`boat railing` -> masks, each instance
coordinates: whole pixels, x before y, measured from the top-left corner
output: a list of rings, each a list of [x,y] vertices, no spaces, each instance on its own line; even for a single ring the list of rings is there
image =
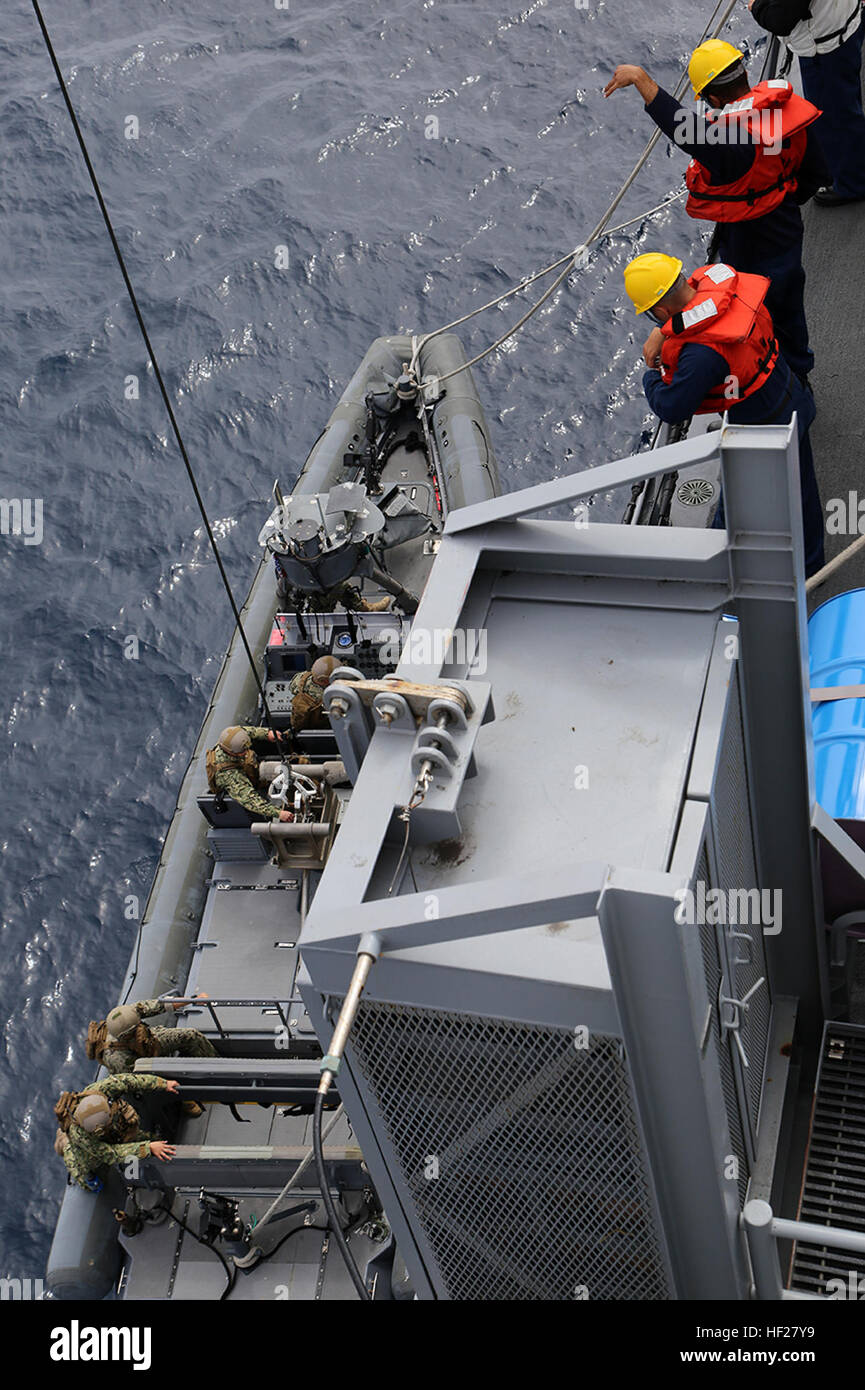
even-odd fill
[[[272,1013],[278,1016],[281,1025],[285,1030],[287,1037],[289,1029],[290,1002],[273,998],[215,998],[196,996],[181,1000],[171,997],[165,999],[166,1006],[183,1004],[182,1012],[186,1015],[197,1010],[207,1010],[221,1038],[226,1039],[232,1035],[225,1029],[217,1013],[217,1008],[261,1008],[263,1013]]]
[[[769,1203],[761,1200],[751,1200],[746,1203],[741,1216],[751,1260],[756,1298],[762,1301],[798,1301],[803,1300],[834,1301],[831,1295],[784,1288],[777,1241],[786,1240],[833,1249],[865,1254],[865,1232],[776,1217]],[[860,1297],[857,1284],[853,1297]],[[848,1282],[839,1276],[840,1283]]]

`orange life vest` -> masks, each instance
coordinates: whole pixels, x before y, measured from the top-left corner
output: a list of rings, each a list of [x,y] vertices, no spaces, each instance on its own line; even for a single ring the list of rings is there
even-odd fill
[[[757,140],[754,160],[747,173],[730,184],[710,184],[708,172],[695,158],[686,171],[686,182],[689,192],[686,210],[691,217],[725,223],[757,219],[774,210],[797,188],[797,176],[806,148],[805,128],[820,116],[821,110],[796,93],[790,83],[781,78],[758,83],[747,97],[732,103],[719,113],[718,120],[731,125],[730,138],[736,135],[735,126],[740,125],[739,141]]]
[[[729,378],[712,389],[697,409],[696,414],[723,412],[758,391],[768,380],[778,360],[779,352],[770,314],[763,304],[770,282],[765,277],[737,272],[723,263],[699,267],[687,281],[696,291],[696,295],[684,311],[666,322],[662,327],[661,376],[666,385],[672,382],[681,351],[689,344],[699,344],[717,349],[729,364]]]

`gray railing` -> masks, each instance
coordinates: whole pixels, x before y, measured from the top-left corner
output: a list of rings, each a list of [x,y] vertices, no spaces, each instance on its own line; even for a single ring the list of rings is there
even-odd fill
[[[265,1010],[274,1012],[287,1032],[289,1028],[287,1001],[282,1001],[271,998],[215,998],[197,996],[181,999],[165,995],[161,1000],[167,1008],[181,1003],[185,1006],[181,1012],[185,1014],[193,1010],[207,1009],[215,1027],[221,1038],[229,1037],[216,1012],[216,1008],[250,1008],[259,1007]]]
[[[829,1296],[784,1288],[777,1245],[777,1240],[789,1240],[865,1254],[865,1233],[856,1231],[775,1217],[770,1204],[761,1200],[751,1200],[744,1205],[742,1221],[746,1234],[753,1272],[756,1297],[760,1300],[823,1300]]]

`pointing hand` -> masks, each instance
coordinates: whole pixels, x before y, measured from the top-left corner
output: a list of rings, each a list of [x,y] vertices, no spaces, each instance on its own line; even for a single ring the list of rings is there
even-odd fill
[[[604,88],[605,97],[611,96],[614,91],[628,87],[635,85],[647,106],[653,101],[659,90],[658,84],[639,65],[623,64],[617,66],[611,79]]]
[[[643,70],[639,65],[621,64],[615,68],[613,77],[604,88],[604,97],[609,97],[614,91],[625,88],[631,85],[636,85]]]

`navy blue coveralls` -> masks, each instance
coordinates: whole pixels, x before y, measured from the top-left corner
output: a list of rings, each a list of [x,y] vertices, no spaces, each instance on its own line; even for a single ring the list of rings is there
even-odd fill
[[[802,266],[803,223],[797,199],[802,201],[829,177],[816,143],[809,139],[798,175],[799,187],[795,194],[789,194],[777,208],[756,219],[719,224],[718,257],[738,271],[766,276],[771,282],[766,302],[783,355],[795,373],[804,379],[813,366],[814,358],[809,346],[804,306],[805,273]],[[704,167],[712,185],[728,185],[748,173],[757,152],[752,144],[707,145],[682,143],[675,135],[683,128],[675,118],[686,108],[662,88],[645,110],[664,133]]]
[[[799,55],[799,63],[804,97],[822,110],[822,114],[813,127],[814,137],[822,150],[837,193],[848,198],[865,198],[865,116],[862,105],[861,78],[862,47],[865,36],[865,23],[860,22],[857,30],[833,51],[808,57]],[[751,15],[764,29],[784,39],[799,21],[809,17],[812,10],[808,0],[755,0]],[[851,22],[855,14],[855,3],[851,0],[850,10]]]
[[[813,398],[791,371],[783,356],[779,356],[776,366],[762,387],[744,400],[730,405],[728,418],[734,424],[764,424],[789,423],[794,409],[797,414],[805,566],[806,576],[815,573],[824,564],[824,522],[808,433],[816,413]],[[730,372],[729,363],[718,349],[699,343],[687,343],[677,359],[673,382],[665,385],[658,370],[648,370],[643,376],[643,387],[651,408],[662,421],[675,424],[694,414],[711,389],[723,383]],[[723,512],[720,508],[714,524],[723,525]]]
[[[811,57],[800,56],[799,61],[804,94],[809,101],[821,107],[823,113],[813,128],[832,175],[835,190],[844,197],[865,198],[865,116],[862,105],[861,88],[862,45],[865,32],[862,23],[854,35],[832,52]]]

